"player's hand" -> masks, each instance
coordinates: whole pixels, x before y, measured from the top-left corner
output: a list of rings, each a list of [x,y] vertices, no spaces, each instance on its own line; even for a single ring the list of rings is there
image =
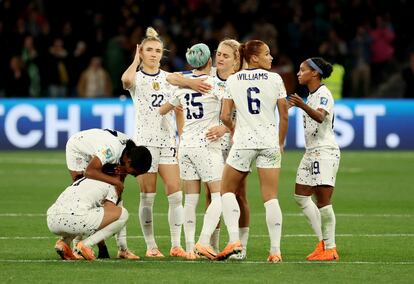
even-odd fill
[[[305,105],[305,103],[302,98],[295,93],[295,94],[290,95],[288,101],[289,105],[294,106],[298,106],[296,107],[303,108]]]
[[[183,112],[183,108],[181,104],[177,106],[176,105],[175,110],[176,110],[180,112]]]
[[[221,126],[216,126],[209,128],[207,134],[206,133],[206,138],[211,141],[215,141],[222,137],[227,131],[227,128],[223,125],[219,125]]]
[[[136,50],[134,60],[135,61],[138,63],[139,66],[140,62],[140,46],[138,43],[136,46]]]
[[[208,78],[197,78],[199,79],[195,79],[191,80],[191,83],[190,88],[200,93],[208,93],[212,88],[212,86],[204,81]]]

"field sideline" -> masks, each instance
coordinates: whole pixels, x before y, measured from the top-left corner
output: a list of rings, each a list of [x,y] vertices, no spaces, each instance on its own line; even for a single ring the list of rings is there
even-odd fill
[[[65,166],[65,157],[63,151],[0,151],[1,196],[0,201],[0,283],[74,283],[78,282],[109,283],[117,282],[132,283],[205,283],[218,282],[247,283],[326,283],[414,283],[414,186],[408,181],[413,171],[414,152],[343,151],[334,200],[334,208],[337,218],[337,243],[341,261],[334,263],[317,263],[304,261],[305,256],[314,249],[316,241],[309,226],[292,198],[296,169],[302,155],[302,151],[286,151],[282,165],[279,197],[283,215],[282,254],[284,262],[280,264],[267,264],[266,260],[269,244],[263,206],[258,189],[257,175],[254,170],[248,181],[248,193],[251,210],[251,221],[247,260],[243,262],[229,262],[187,261],[169,257],[161,260],[154,260],[143,257],[139,262],[116,260],[116,248],[114,238],[107,241],[111,256],[110,260],[92,262],[62,262],[52,248],[57,238],[47,230],[45,212],[71,180]],[[145,252],[145,246],[139,226],[137,212],[139,194],[135,179],[128,177],[123,198],[125,206],[131,214],[128,223],[128,247],[142,257]],[[154,210],[155,235],[159,247],[164,254],[168,255],[170,244],[167,217],[167,201],[161,184],[157,194]],[[200,231],[204,202],[203,197],[198,205],[197,235]],[[227,240],[227,234],[223,225],[221,236],[221,248]]]

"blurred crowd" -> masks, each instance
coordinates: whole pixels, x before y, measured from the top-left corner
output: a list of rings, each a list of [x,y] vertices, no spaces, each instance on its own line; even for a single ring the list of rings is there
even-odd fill
[[[108,97],[124,95],[120,80],[122,74],[132,61],[136,46],[142,39],[147,26],[153,26],[160,34],[165,44],[165,49],[162,69],[169,71],[180,71],[186,69],[185,52],[188,47],[197,42],[205,42],[214,51],[221,39],[232,38],[244,41],[251,39],[260,39],[269,44],[274,60],[273,70],[283,76],[288,92],[306,93],[297,83],[296,74],[300,62],[310,56],[321,56],[334,64],[334,72],[327,82],[335,97],[414,97],[414,34],[410,27],[410,18],[414,9],[414,1],[404,0],[377,1],[369,0],[176,0],[165,1],[125,0],[98,1],[58,0],[0,0],[0,97]]]

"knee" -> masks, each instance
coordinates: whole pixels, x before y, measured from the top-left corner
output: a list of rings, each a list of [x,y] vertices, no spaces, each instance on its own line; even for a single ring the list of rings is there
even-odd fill
[[[320,201],[318,200],[316,204],[319,209],[329,205],[332,204],[328,201]]]
[[[307,207],[309,202],[311,202],[311,198],[310,196],[306,196],[294,194],[294,197],[295,201],[300,208],[303,209]]]

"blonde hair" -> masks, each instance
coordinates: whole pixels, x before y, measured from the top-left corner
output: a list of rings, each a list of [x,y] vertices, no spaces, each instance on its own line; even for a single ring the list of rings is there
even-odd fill
[[[240,71],[242,68],[241,64],[240,63],[240,55],[239,50],[240,44],[237,40],[231,39],[226,39],[224,40],[223,40],[219,43],[218,48],[220,48],[220,46],[225,45],[232,49],[235,60],[234,72]]]
[[[157,41],[161,43],[163,47],[164,44],[159,36],[158,32],[153,28],[152,27],[148,27],[146,30],[145,37],[142,41],[140,45],[143,46],[146,42],[151,41]]]

